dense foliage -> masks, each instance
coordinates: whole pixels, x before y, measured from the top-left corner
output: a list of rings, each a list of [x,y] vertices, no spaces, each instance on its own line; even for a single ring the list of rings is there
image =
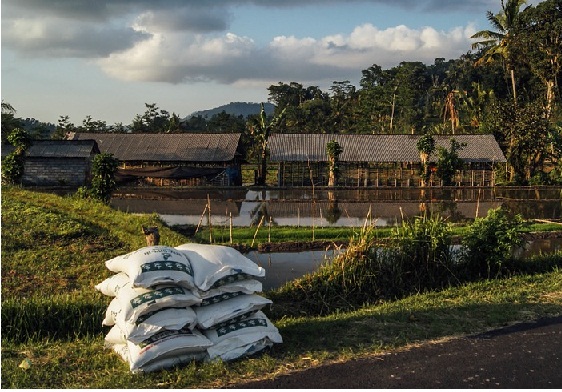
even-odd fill
[[[30,146],[32,142],[30,137],[26,131],[20,128],[16,128],[11,130],[7,137],[7,141],[14,147],[13,151],[2,159],[2,184],[14,184],[19,183],[24,173],[25,155],[26,151]]]

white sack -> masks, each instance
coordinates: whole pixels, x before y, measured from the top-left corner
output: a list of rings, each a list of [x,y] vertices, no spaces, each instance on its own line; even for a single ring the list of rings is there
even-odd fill
[[[263,312],[258,311],[255,315],[245,320],[215,329],[210,329],[203,331],[204,335],[214,344],[207,349],[210,360],[214,359],[218,357],[226,361],[253,354],[271,346],[276,343],[282,343],[282,338],[277,328],[271,322]]]
[[[224,284],[254,277],[265,277],[265,269],[259,266],[251,260],[243,255],[238,251],[230,247],[217,245],[211,245],[190,243],[180,245],[176,248],[186,255],[191,262],[195,286],[200,290],[205,291]]]
[[[129,278],[133,286],[148,288],[163,284],[169,284],[180,285],[194,290],[193,273],[190,261],[186,254],[168,246],[150,246],[141,248],[125,255],[118,256],[105,262],[106,266],[110,271],[117,272],[124,272]]]
[[[131,285],[130,279],[129,279],[128,275],[123,272],[120,272],[106,279],[94,287],[103,294],[108,296],[115,297],[121,288],[127,285]]]
[[[272,301],[257,294],[244,294],[239,292],[237,293],[227,293],[205,300],[205,306],[193,306],[192,308],[195,312],[197,316],[197,326],[202,329],[207,329],[224,322],[237,320],[246,318],[267,305],[272,303]]]
[[[117,320],[122,320],[125,322],[135,323],[139,317],[163,308],[178,307],[189,307],[193,305],[201,303],[201,299],[190,290],[186,288],[178,286],[159,286],[153,289],[135,288],[129,286],[125,286],[119,290],[119,294],[112,300],[106,311],[105,317],[102,323],[104,325],[111,326],[115,324]]]
[[[173,307],[158,309],[152,312],[139,316],[134,323],[127,321],[123,318],[124,312],[117,312],[115,322],[114,328],[117,327],[123,340],[127,340],[138,344],[150,337],[165,330],[177,330],[186,329],[193,330],[196,325],[196,315],[191,307]]]
[[[176,364],[188,362],[192,360],[200,360],[206,357],[206,349],[212,345],[212,344],[203,334],[196,330],[192,331],[166,331],[151,338],[138,345],[128,341],[124,344],[115,344],[111,348],[120,355],[129,365],[130,370],[134,373],[145,371],[154,371],[166,367],[172,366]]]
[[[104,337],[106,347],[112,347],[117,344],[126,344],[126,338],[120,328],[116,325],[114,325],[109,331],[105,337],[105,339]]]
[[[246,294],[252,294],[262,291],[262,283],[255,279],[246,279],[234,282],[225,284],[215,288],[205,291],[200,290],[196,290],[200,298],[204,301],[211,298],[227,293],[236,293],[238,292]]]

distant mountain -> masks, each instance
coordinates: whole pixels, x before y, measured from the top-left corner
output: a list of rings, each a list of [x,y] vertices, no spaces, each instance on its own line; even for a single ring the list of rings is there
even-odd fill
[[[197,111],[187,116],[186,119],[193,117],[201,116],[204,118],[208,119],[215,115],[222,113],[223,111],[228,114],[236,116],[242,115],[245,119],[248,115],[260,114],[260,103],[238,102],[231,102],[231,103],[217,107],[212,109]],[[265,102],[264,107],[267,115],[273,114],[275,106],[271,103]]]

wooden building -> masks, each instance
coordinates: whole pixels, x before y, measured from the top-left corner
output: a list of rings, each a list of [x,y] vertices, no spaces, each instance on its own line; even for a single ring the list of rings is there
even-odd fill
[[[241,156],[238,151],[240,137],[240,133],[224,134],[195,134],[191,133],[173,134],[140,134],[74,133],[67,137],[73,140],[95,140],[102,153],[109,153],[119,160],[120,166],[116,178],[119,183],[129,183],[140,184],[145,183],[163,186],[182,185],[200,186],[205,185],[241,185]]]
[[[328,157],[326,151],[327,144],[333,140],[337,141],[343,150],[339,158],[340,175],[337,185],[358,187],[385,186],[419,186],[421,182],[419,174],[421,166],[420,154],[417,148],[417,142],[422,135],[393,135],[387,134],[371,135],[315,134],[274,134],[269,139],[270,163],[278,165],[278,186],[328,186]],[[464,146],[459,152],[459,156],[465,163],[465,167],[455,176],[455,184],[461,186],[490,186],[495,184],[494,169],[495,165],[507,162],[505,157],[493,135],[433,135],[437,146],[449,150],[452,137]],[[437,152],[428,158],[430,162],[437,162]],[[435,178],[431,185],[441,185]]]
[[[74,187],[86,185],[90,181],[92,158],[100,152],[96,143],[94,140],[75,140],[71,141],[61,140],[35,140],[25,153],[24,173],[22,177],[22,184],[29,186],[69,186]],[[12,152],[14,148],[10,145],[2,145],[2,158]]]

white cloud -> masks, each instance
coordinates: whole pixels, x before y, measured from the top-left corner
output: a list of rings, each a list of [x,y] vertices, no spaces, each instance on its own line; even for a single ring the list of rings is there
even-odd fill
[[[199,80],[214,80],[223,83],[248,82],[254,78],[261,80],[283,79],[292,81],[305,79],[310,82],[336,78],[346,74],[352,76],[376,63],[384,68],[392,67],[401,61],[418,61],[432,63],[435,57],[456,58],[470,47],[469,38],[473,31],[472,27],[456,28],[446,32],[427,27],[417,30],[402,25],[382,30],[368,23],[355,28],[349,35],[337,34],[318,39],[308,37],[300,38],[293,36],[277,36],[264,48],[258,48],[251,38],[229,33],[220,36],[173,32],[151,32],[149,28],[137,25],[136,29],[143,29],[151,34],[151,38],[137,43],[130,49],[113,54],[98,62],[103,70],[113,77],[126,80],[154,81],[176,83]]]
[[[71,5],[61,0],[8,0],[8,16],[3,15],[2,42],[8,48],[27,56],[50,57],[80,57],[93,59],[106,74],[121,80],[175,83],[208,80],[229,84],[252,84],[252,80],[273,80],[318,83],[325,80],[352,79],[374,63],[388,69],[402,61],[418,61],[432,63],[435,57],[455,58],[470,49],[470,36],[475,32],[471,26],[455,28],[449,31],[439,31],[431,27],[412,29],[404,25],[381,29],[369,23],[359,25],[348,33],[333,34],[318,38],[290,36],[276,36],[266,45],[258,46],[252,37],[242,36],[228,30],[232,7],[238,4],[279,7],[299,6],[292,0],[279,2],[244,0],[203,1],[173,0],[154,2],[147,0],[104,0],[96,1],[76,0]],[[411,0],[404,0],[396,6],[426,7],[439,5],[439,0],[429,0],[416,3]],[[46,10],[41,17],[31,11],[33,7]],[[449,7],[460,7],[462,2],[454,0]]]

